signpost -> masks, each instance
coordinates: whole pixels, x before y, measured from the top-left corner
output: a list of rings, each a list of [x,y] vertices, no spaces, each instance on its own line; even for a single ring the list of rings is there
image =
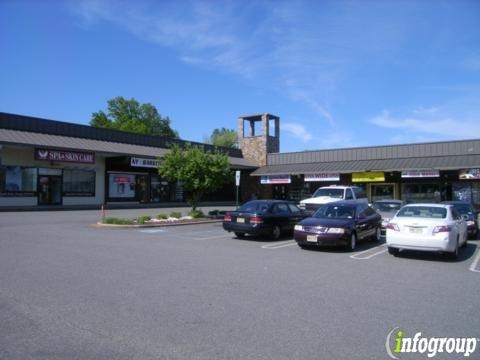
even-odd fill
[[[241,172],[238,170],[235,172],[235,176],[236,192],[236,206],[238,209],[239,195],[240,177]]]

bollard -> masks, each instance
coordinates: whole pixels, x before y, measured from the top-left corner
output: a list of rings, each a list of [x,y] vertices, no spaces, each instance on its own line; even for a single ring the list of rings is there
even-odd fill
[[[105,219],[105,209],[103,203],[101,206],[101,222],[104,223]]]

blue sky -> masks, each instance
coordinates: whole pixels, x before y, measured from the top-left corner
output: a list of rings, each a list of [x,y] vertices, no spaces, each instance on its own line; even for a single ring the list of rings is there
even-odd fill
[[[236,128],[238,116],[268,112],[281,117],[281,152],[372,145],[480,138],[480,1],[407,1],[186,1],[108,1],[0,0],[0,111],[43,117],[51,119],[87,124],[93,112],[106,109],[107,100],[117,96],[132,97],[143,103],[153,103],[163,116],[169,116],[173,126],[185,140],[204,141],[216,127]]]

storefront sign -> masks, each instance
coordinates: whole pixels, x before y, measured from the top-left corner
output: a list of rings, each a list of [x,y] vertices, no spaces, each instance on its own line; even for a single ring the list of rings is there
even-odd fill
[[[361,172],[357,173],[352,173],[352,182],[384,182],[385,180],[384,172]]]
[[[290,175],[273,175],[271,176],[261,176],[261,184],[290,184],[291,182],[291,180]]]
[[[48,161],[68,162],[77,163],[87,163],[91,164],[95,163],[95,154],[90,152],[65,151],[61,150],[49,149],[45,149],[35,148],[35,160]]]
[[[407,171],[402,171],[401,176],[403,178],[418,178],[435,177],[439,177],[439,170],[411,170]]]
[[[331,181],[339,181],[340,179],[340,174],[338,173],[317,173],[315,174],[305,174],[304,177],[304,181],[307,182],[312,182]]]
[[[480,169],[476,168],[472,169],[463,169],[459,170],[459,179],[463,180],[470,179],[480,179]]]
[[[157,159],[139,158],[135,157],[131,157],[130,165],[134,167],[154,168],[158,168],[159,166],[159,162]]]

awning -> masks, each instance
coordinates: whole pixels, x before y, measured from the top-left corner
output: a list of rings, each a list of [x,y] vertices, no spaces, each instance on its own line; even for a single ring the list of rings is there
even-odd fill
[[[77,150],[90,151],[116,156],[121,155],[146,156],[149,157],[163,157],[169,150],[164,148],[136,145],[73,137],[54,135],[7,129],[0,129],[0,143],[16,145],[25,145]],[[229,157],[230,164],[233,168],[240,169],[252,169],[258,166],[243,158]]]
[[[480,155],[465,155],[463,156],[416,157],[393,159],[359,160],[353,161],[324,162],[277,165],[267,165],[256,170],[250,175],[254,176],[271,175],[329,173],[346,173],[372,171],[393,171],[416,170],[428,169],[449,170],[480,167]]]

